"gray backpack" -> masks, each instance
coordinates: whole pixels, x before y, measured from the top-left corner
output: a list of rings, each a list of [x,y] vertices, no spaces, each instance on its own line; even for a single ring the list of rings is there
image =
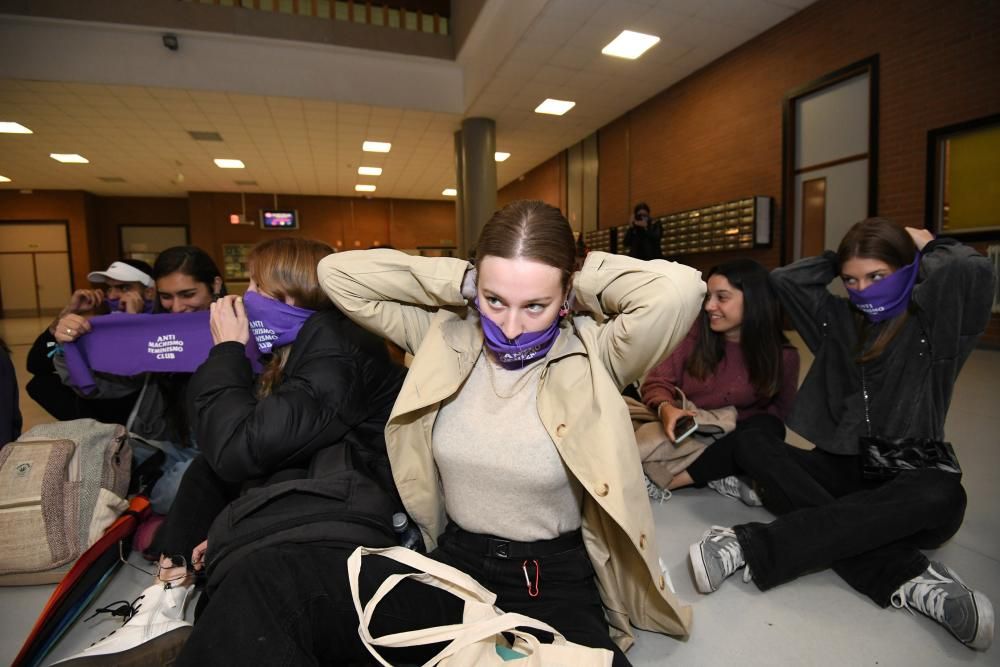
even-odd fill
[[[0,585],[29,585],[59,581],[74,561],[102,535],[105,530],[128,506],[127,496],[132,456],[126,430],[122,425],[100,423],[90,418],[36,426],[0,449]]]

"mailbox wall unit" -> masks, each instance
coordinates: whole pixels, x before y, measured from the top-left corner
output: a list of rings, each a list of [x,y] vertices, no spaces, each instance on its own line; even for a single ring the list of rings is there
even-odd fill
[[[773,198],[765,196],[754,196],[723,203],[656,217],[653,221],[662,223],[661,253],[666,257],[689,254],[769,247],[771,243],[771,233],[773,213]],[[625,253],[624,238],[629,224],[591,231],[585,233],[585,240],[589,249],[613,253]]]

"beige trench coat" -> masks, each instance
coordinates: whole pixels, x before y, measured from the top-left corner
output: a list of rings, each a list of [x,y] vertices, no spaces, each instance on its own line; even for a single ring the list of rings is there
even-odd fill
[[[586,311],[564,322],[541,375],[537,402],[539,416],[566,465],[584,488],[582,531],[608,617],[612,638],[624,651],[634,642],[630,625],[682,637],[689,635],[693,612],[670,590],[659,560],[652,515],[628,411],[619,392],[660,360],[684,339],[701,307],[705,286],[695,268],[660,260],[647,262],[593,251],[574,278],[577,311]],[[442,489],[431,447],[432,429],[440,404],[458,391],[481,353],[483,339],[477,313],[460,294],[468,263],[460,259],[415,257],[391,249],[336,253],[319,262],[319,283],[337,306],[356,322],[414,354],[414,360],[385,430],[393,476],[407,511],[421,529],[428,550],[433,549],[447,522]]]

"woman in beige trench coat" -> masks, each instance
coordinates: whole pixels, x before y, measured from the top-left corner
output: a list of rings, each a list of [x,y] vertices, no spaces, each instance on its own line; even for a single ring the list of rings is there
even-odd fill
[[[625,651],[634,642],[630,626],[686,638],[691,628],[692,611],[675,596],[657,552],[654,527],[630,420],[620,392],[681,342],[699,312],[706,287],[697,270],[662,260],[648,262],[592,251],[579,272],[572,275],[573,233],[560,211],[542,203],[520,201],[500,209],[485,226],[479,242],[476,268],[461,259],[417,257],[389,249],[338,253],[323,259],[318,268],[321,284],[335,304],[352,319],[415,356],[385,431],[393,475],[406,510],[421,530],[427,550],[455,543],[503,561],[507,550],[530,557],[509,556],[515,581],[542,600],[555,584],[546,579],[551,567],[532,557],[531,546],[565,539],[559,528],[573,527],[588,557],[613,644]],[[538,448],[554,450],[565,474],[565,487],[551,497],[531,486],[532,462],[523,459],[544,459]],[[502,416],[505,403],[538,407],[498,433],[487,429],[495,409]],[[525,355],[508,354],[520,336],[534,341]],[[540,426],[524,457],[520,434]],[[560,628],[558,616],[543,618],[574,641],[588,643]],[[501,592],[498,607],[535,616],[531,608],[505,608]],[[483,396],[467,397],[490,385]]]

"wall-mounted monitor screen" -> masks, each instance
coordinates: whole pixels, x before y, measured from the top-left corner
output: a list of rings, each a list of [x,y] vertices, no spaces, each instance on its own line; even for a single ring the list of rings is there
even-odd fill
[[[261,227],[265,229],[287,230],[292,229],[299,229],[297,210],[262,210],[260,215]]]

